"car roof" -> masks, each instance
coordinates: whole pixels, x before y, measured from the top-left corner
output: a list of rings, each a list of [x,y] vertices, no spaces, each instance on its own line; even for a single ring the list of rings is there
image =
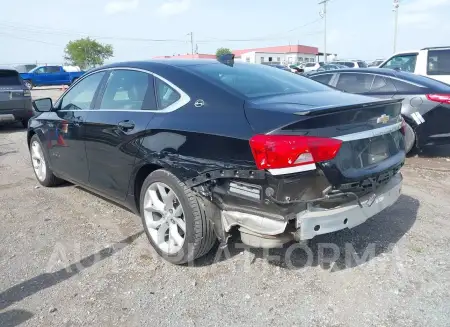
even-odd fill
[[[322,74],[329,73],[327,74],[334,73],[343,73],[347,72],[356,73],[368,73],[379,74],[389,76],[397,76],[396,71],[392,69],[382,68],[350,68],[346,69],[340,69],[329,71],[323,71],[315,73],[317,74]]]
[[[0,66],[0,70],[4,70],[17,71],[15,68],[7,66]]]

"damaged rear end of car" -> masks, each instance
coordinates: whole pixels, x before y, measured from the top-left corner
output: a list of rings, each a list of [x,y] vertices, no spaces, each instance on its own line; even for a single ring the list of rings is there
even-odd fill
[[[244,108],[247,119],[254,132],[248,145],[254,160],[254,168],[235,166],[235,170],[225,170],[210,172],[206,182],[202,183],[202,176],[188,182],[201,193],[214,209],[210,216],[215,216],[216,233],[225,241],[233,228],[238,228],[242,241],[249,246],[270,248],[279,246],[292,240],[302,241],[311,239],[317,235],[357,226],[396,202],[401,193],[402,177],[399,171],[405,160],[403,121],[400,115],[401,103],[396,100],[380,101],[333,91],[304,94],[297,94],[267,97],[246,101]]]

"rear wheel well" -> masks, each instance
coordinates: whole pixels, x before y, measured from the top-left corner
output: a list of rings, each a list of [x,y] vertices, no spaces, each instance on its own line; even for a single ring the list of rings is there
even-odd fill
[[[134,195],[136,207],[140,212],[140,201],[141,189],[144,182],[148,175],[152,173],[154,171],[160,169],[164,168],[163,167],[155,164],[147,164],[140,168],[136,175],[134,183]]]

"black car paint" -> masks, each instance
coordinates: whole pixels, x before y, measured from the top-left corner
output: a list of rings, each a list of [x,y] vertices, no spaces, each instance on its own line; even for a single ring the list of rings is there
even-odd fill
[[[85,187],[126,207],[137,213],[140,185],[148,172],[161,167],[169,170],[207,199],[216,199],[215,204],[223,208],[239,207],[239,211],[283,219],[297,212],[300,204],[280,204],[262,199],[258,202],[248,201],[227,193],[225,184],[234,179],[276,189],[275,197],[280,200],[300,196],[311,198],[322,197],[324,188],[331,184],[318,172],[306,172],[290,175],[272,176],[256,169],[248,140],[257,133],[267,133],[311,117],[333,120],[346,110],[367,107],[396,106],[396,101],[375,101],[369,98],[332,91],[328,94],[294,94],[281,97],[266,97],[251,100],[245,99],[198,76],[189,72],[189,65],[212,63],[199,61],[156,61],[151,62],[134,62],[112,65],[93,70],[83,78],[101,70],[134,69],[148,71],[177,85],[190,96],[190,102],[181,108],[169,113],[154,111],[126,111],[98,110],[99,100],[105,87],[106,76],[98,87],[90,110],[70,112],[56,111],[41,113],[31,121],[28,134],[28,141],[35,132],[44,144],[48,144],[49,135],[59,128],[64,131],[65,146],[53,145],[48,149],[51,167],[56,175]],[[323,169],[329,171],[335,185],[375,175],[382,170],[403,163],[404,153],[400,150],[397,156],[383,166],[369,167],[347,178],[337,173],[337,162],[323,163]],[[367,121],[348,127],[346,133],[374,128]],[[134,122],[134,129],[124,131],[118,124],[124,121]],[[328,131],[329,135],[340,130],[332,122]],[[194,106],[196,100],[203,100],[204,106]],[[216,232],[220,233],[220,221],[216,221]],[[358,112],[349,110],[346,115],[353,114],[357,116]],[[55,109],[60,105],[60,100],[55,103]],[[303,98],[305,105],[298,104]],[[389,124],[398,122],[393,119]]]
[[[416,142],[416,146],[420,148],[427,145],[440,145],[450,143],[450,126],[447,121],[450,121],[450,104],[431,102],[426,98],[426,94],[450,94],[450,85],[434,80],[430,78],[416,75],[411,73],[399,72],[391,69],[379,68],[369,68],[354,70],[345,69],[329,72],[320,72],[310,75],[310,78],[321,75],[328,74],[332,74],[335,76],[329,82],[331,86],[336,87],[337,79],[340,73],[359,73],[379,75],[388,78],[393,84],[395,91],[391,92],[380,92],[374,91],[358,94],[385,99],[398,99],[403,100],[402,116],[405,120],[414,130],[417,138]],[[421,111],[421,107],[423,111],[421,113],[426,123],[418,125],[409,114],[412,111]],[[406,88],[402,82],[412,83]]]

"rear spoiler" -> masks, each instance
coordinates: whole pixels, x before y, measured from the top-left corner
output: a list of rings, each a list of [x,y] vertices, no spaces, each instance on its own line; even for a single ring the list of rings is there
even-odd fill
[[[354,104],[346,106],[339,106],[337,107],[334,105],[319,107],[308,110],[296,112],[293,114],[301,116],[312,116],[319,115],[325,113],[333,113],[338,111],[342,111],[360,108],[364,108],[373,107],[380,105],[386,105],[400,103],[404,100],[402,99],[391,99],[387,100],[382,100],[366,103],[358,104]]]

